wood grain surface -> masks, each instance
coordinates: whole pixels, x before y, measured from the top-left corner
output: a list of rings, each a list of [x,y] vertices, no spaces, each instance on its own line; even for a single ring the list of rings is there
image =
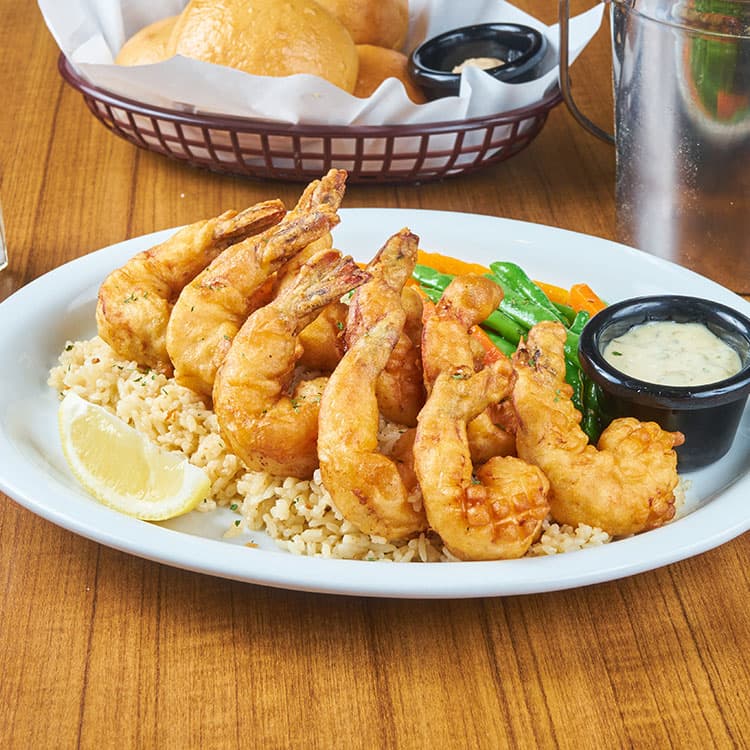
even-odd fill
[[[748,651],[750,647],[749,547],[747,534],[693,559],[615,582],[543,595],[449,601],[385,600],[305,594],[227,581],[160,565],[90,542],[33,515],[5,496],[0,500],[0,748],[620,748],[747,747],[750,728]],[[0,299],[63,262],[115,242],[277,196],[292,203],[300,186],[219,176],[135,148],[110,134],[89,113],[79,95],[64,84],[55,69],[58,50],[31,0],[0,0],[0,188],[10,250],[10,268],[0,274]],[[614,239],[614,152],[586,133],[560,105],[532,145],[511,160],[470,176],[419,186],[350,186],[345,206],[416,207],[476,212],[548,224]],[[607,22],[572,70],[578,104],[607,128],[612,120],[608,27]],[[554,3],[526,0],[517,4],[549,23],[555,22]],[[3,367],[13,367],[15,353],[5,351]],[[588,6],[574,1],[575,13]]]

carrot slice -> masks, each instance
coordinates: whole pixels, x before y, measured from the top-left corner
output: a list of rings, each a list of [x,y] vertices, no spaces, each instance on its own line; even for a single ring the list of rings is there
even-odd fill
[[[479,343],[484,351],[483,364],[487,365],[498,360],[504,356],[498,347],[494,343],[483,329],[477,325],[473,325],[469,331],[471,337]]]
[[[569,294],[569,305],[577,312],[584,310],[593,315],[605,308],[607,306],[590,287],[584,283],[580,283],[572,286]]]
[[[546,295],[551,302],[564,305],[570,305],[569,298],[569,291],[561,287],[534,279],[534,282]]]
[[[435,252],[427,252],[420,249],[418,253],[417,263],[427,266],[441,273],[455,275],[476,274],[481,275],[490,273],[490,269],[481,265],[464,261]]]

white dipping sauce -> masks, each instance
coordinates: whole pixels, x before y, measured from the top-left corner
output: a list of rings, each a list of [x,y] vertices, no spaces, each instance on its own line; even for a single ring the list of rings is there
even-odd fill
[[[652,321],[634,327],[608,343],[602,353],[605,360],[622,372],[646,382],[674,386],[690,386],[714,383],[736,374],[741,368],[740,359],[736,351],[700,323],[678,323],[671,321]]]
[[[477,67],[483,70],[486,70],[505,65],[503,60],[497,58],[483,57],[476,58],[469,58],[452,68],[451,72],[455,74],[459,74],[463,72],[464,69],[470,66]]]

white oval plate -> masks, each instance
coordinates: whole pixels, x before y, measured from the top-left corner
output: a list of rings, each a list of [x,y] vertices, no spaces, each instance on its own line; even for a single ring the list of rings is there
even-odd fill
[[[391,564],[298,557],[279,550],[262,532],[251,535],[260,548],[245,547],[248,537],[222,539],[234,515],[225,510],[204,514],[195,512],[162,524],[139,521],[103,507],[83,492],[69,472],[60,447],[56,421],[58,400],[45,381],[66,342],[96,335],[94,313],[97,290],[105,275],[137,252],[165,239],[172,229],[119,243],[68,263],[30,283],[0,305],[0,347],[6,362],[0,375],[0,488],[27,509],[73,532],[116,549],[181,568],[242,581],[306,591],[388,597],[449,598],[523,594],[565,589],[614,579],[656,568],[704,552],[750,529],[750,409],[746,411],[730,454],[709,468],[685,476],[690,482],[686,503],[677,520],[662,528],[603,546],[557,556],[493,562]],[[696,295],[720,301],[750,315],[750,305],[726,289],[683,268],[613,242],[550,227],[472,214],[400,209],[344,209],[335,234],[336,246],[360,260],[368,260],[389,235],[406,225],[421,237],[421,247],[485,264],[500,259],[517,261],[532,276],[565,286],[584,280],[609,302],[632,296],[669,292]]]

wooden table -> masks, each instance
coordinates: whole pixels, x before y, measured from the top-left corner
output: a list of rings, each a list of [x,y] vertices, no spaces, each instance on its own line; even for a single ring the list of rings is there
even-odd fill
[[[746,535],[693,559],[611,583],[541,595],[450,601],[384,600],[295,593],[189,573],[124,554],[62,530],[4,497],[0,498],[0,746],[6,748],[226,748],[609,747],[745,747],[750,729],[748,650],[750,646],[749,545]],[[198,171],[137,149],[110,134],[90,116],[79,96],[63,84],[56,70],[57,49],[34,3],[0,0],[0,92],[0,185],[11,255],[10,268],[0,275],[0,299],[63,262],[125,238],[184,223],[277,195],[291,203],[299,192],[296,185],[255,182]],[[414,207],[470,211],[548,224],[614,239],[614,151],[585,133],[563,107],[555,109],[538,139],[518,157],[474,175],[419,187],[350,187],[346,206]],[[599,123],[611,122],[609,42],[604,28],[572,70],[579,104]],[[518,3],[551,24],[555,10],[536,0]],[[6,367],[13,367],[14,352],[3,352]]]

